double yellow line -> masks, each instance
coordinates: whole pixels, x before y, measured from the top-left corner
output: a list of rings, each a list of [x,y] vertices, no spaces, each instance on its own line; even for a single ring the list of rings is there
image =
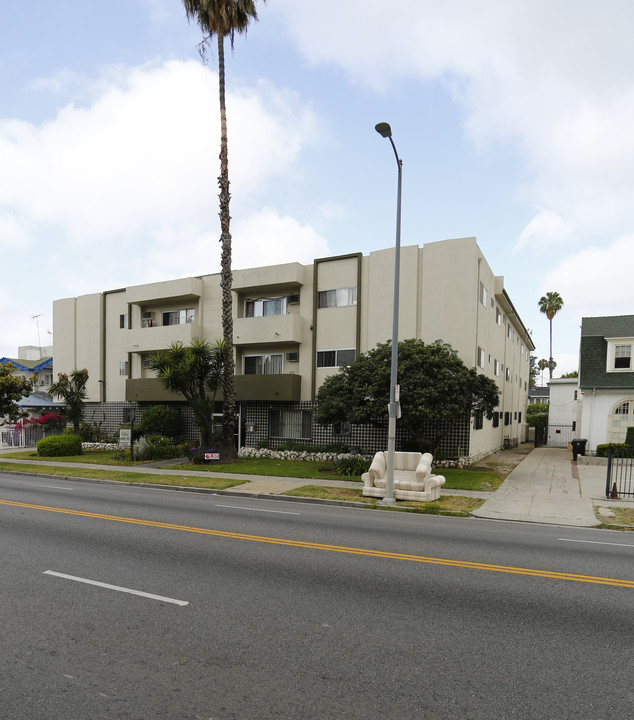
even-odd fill
[[[0,505],[52,512],[88,518],[194,533],[218,537],[279,545],[304,549],[309,549],[394,560],[414,562],[475,570],[522,575],[557,580],[589,583],[634,589],[634,581],[619,579],[526,568],[429,557],[416,555],[293,540],[238,533],[118,516],[4,500],[0,500]]]

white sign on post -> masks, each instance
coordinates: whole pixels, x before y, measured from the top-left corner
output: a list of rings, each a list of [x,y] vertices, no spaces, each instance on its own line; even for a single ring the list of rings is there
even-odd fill
[[[128,428],[129,429],[120,429],[119,444],[122,445],[129,445],[131,441],[131,435],[132,431]]]

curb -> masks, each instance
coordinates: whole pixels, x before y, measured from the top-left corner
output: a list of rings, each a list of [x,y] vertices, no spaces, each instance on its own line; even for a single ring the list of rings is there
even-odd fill
[[[359,502],[295,496],[280,495],[265,493],[251,493],[239,492],[226,489],[201,488],[173,485],[165,485],[158,483],[133,482],[59,475],[52,475],[43,473],[19,472],[4,470],[0,470],[0,475],[19,475],[29,477],[45,478],[51,480],[62,480],[98,484],[104,484],[120,486],[137,487],[147,489],[158,488],[164,490],[171,490],[175,492],[185,492],[216,495],[224,495],[232,497],[244,497],[271,500],[318,504],[366,509],[375,509],[368,504]]]

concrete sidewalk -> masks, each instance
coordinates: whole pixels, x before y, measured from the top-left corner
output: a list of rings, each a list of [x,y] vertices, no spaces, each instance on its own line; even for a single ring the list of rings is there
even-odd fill
[[[497,491],[477,510],[472,513],[474,517],[490,519],[507,520],[585,527],[592,527],[601,524],[595,513],[595,507],[611,505],[634,507],[634,501],[610,500],[605,499],[606,466],[573,462],[571,450],[541,447],[531,451],[526,457],[509,475]]]

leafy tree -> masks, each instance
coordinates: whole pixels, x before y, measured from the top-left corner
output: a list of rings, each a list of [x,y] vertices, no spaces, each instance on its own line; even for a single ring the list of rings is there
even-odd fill
[[[134,432],[138,431],[139,435],[158,435],[165,436],[169,438],[176,438],[181,434],[182,428],[181,412],[176,408],[172,408],[165,405],[155,404],[144,411],[142,418]]]
[[[465,365],[451,346],[440,341],[429,344],[415,339],[399,342],[398,375],[400,382],[401,417],[398,423],[413,435],[420,447],[430,446],[435,450],[443,436],[445,427],[469,417],[476,412],[482,412],[489,420],[499,403],[498,388],[495,382]],[[389,397],[391,354],[391,342],[389,341],[360,356],[349,366],[341,368],[338,373],[327,378],[318,391],[316,421],[323,424],[346,421],[355,424],[386,425]]]
[[[538,372],[538,367],[536,361],[536,356],[530,354],[529,383],[529,387],[536,387],[536,380]]]
[[[546,403],[540,403],[538,402],[529,404],[527,408],[527,424],[531,426],[543,426],[548,425],[548,419],[549,405]]]
[[[87,369],[85,368],[80,370],[76,369],[71,372],[70,376],[63,373],[59,373],[57,382],[53,383],[49,390],[50,394],[63,400],[64,404],[64,415],[67,420],[73,423],[73,432],[78,435],[83,414],[83,407],[87,394],[86,385],[89,377]]]
[[[249,23],[258,19],[254,0],[182,0],[188,20],[196,20],[204,35],[199,47],[204,60],[206,46],[214,35],[217,37],[219,80],[219,99],[221,126],[219,193],[219,212],[221,227],[221,274],[223,339],[227,348],[233,348],[232,291],[229,175],[228,168],[228,150],[225,85],[224,39],[228,36],[233,50],[235,33],[246,33]],[[223,419],[223,441],[227,449],[233,447],[233,440],[235,416],[234,363],[233,352],[223,353],[224,362]]]
[[[217,340],[214,345],[196,337],[187,348],[179,342],[172,343],[168,349],[159,351],[150,357],[151,367],[157,371],[159,380],[166,389],[174,393],[181,393],[185,398],[192,411],[200,433],[201,449],[208,449],[212,446],[214,431],[213,413],[217,391],[224,383],[225,355],[231,352],[223,340]]]
[[[0,364],[0,418],[7,416],[12,423],[20,417],[20,410],[17,403],[21,398],[29,395],[34,390],[34,379],[30,380],[24,377],[13,376],[14,367],[9,363]]]
[[[560,375],[562,379],[567,378],[576,378],[580,377],[578,371],[571,371],[571,372]]]
[[[542,296],[538,302],[540,312],[544,313],[549,320],[550,342],[549,369],[550,379],[552,379],[554,368],[556,364],[553,360],[552,345],[552,321],[556,314],[561,310],[564,305],[564,301],[558,293],[550,290],[546,295]]]

